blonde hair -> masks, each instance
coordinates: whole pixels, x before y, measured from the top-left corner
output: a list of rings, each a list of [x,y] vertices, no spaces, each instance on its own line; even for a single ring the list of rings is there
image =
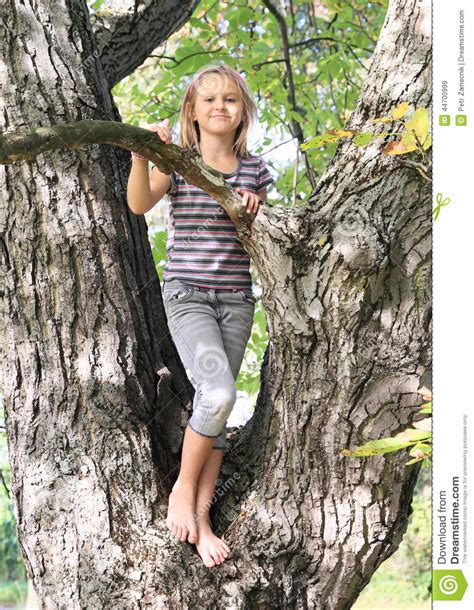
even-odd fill
[[[196,121],[191,120],[192,109],[194,109],[197,93],[205,78],[212,74],[227,76],[237,87],[241,95],[243,104],[242,119],[236,131],[233,146],[234,152],[240,156],[245,158],[250,156],[247,146],[247,134],[257,116],[257,108],[244,79],[240,74],[224,64],[214,63],[208,65],[197,72],[187,87],[183,96],[180,117],[180,125],[179,146],[186,148],[196,147],[200,151],[199,142],[200,138],[199,127]]]

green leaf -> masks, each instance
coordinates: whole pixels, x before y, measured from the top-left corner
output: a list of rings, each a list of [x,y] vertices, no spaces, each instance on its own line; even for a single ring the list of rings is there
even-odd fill
[[[422,457],[418,457],[420,458],[415,458],[406,462],[405,465],[406,466],[413,464],[426,458]]]
[[[347,456],[362,457],[383,454],[405,448],[411,444],[410,442],[404,442],[391,437],[389,438],[370,441],[352,451],[343,449],[342,454]]]
[[[423,408],[420,411],[420,413],[425,413],[432,414],[432,402],[429,402],[422,405]]]
[[[360,147],[367,145],[373,138],[374,134],[370,132],[362,132],[353,138],[352,142],[357,146]]]
[[[268,55],[269,51],[269,46],[263,42],[262,41],[258,41],[253,44],[251,48],[253,52],[255,52],[259,54]]]
[[[417,443],[416,445],[412,446],[409,452],[409,455],[414,456],[415,456],[416,452],[421,451],[425,454],[431,454],[432,450],[432,446],[425,443]]]
[[[93,10],[97,10],[98,9],[104,4],[105,0],[97,0],[90,5]]]
[[[337,142],[340,138],[340,136],[333,135],[327,133],[317,136],[304,143],[300,145],[300,149],[304,151],[320,147],[328,143]]]

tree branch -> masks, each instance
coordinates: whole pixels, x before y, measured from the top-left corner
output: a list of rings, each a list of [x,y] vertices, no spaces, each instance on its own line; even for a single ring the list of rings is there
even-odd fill
[[[200,0],[163,0],[158,3],[154,0],[143,0],[138,8],[136,2],[134,10],[130,10],[123,14],[117,12],[111,13],[108,9],[91,14],[90,20],[96,37],[99,56],[110,88],[141,65],[153,51],[157,47],[183,26],[189,18]]]
[[[195,56],[202,55],[206,55],[220,52],[224,47],[218,47],[217,49],[211,50],[201,51],[190,54],[184,57],[177,61],[174,57],[162,55],[155,55],[153,54],[149,56],[159,59],[165,59],[174,62],[175,65],[172,67],[176,67],[185,61]]]
[[[0,133],[0,164],[10,164],[16,161],[33,159],[43,152],[59,149],[77,149],[89,144],[107,144],[120,147],[144,155],[163,172],[169,175],[174,168],[190,183],[201,188],[220,203],[236,226],[240,236],[249,238],[251,224],[256,215],[245,211],[241,203],[242,199],[229,185],[224,179],[221,173],[206,165],[198,153],[172,144],[165,144],[158,136],[146,129],[114,121],[85,120],[72,124],[65,124],[34,129],[29,132]]]
[[[0,481],[2,484],[6,492],[8,498],[12,497],[11,496],[10,491],[6,483],[5,479],[3,475],[3,472],[0,468]]]
[[[296,102],[296,96],[291,63],[287,28],[285,18],[274,4],[269,0],[263,0],[263,3],[275,18],[279,26],[282,38],[282,48],[287,77],[288,77],[288,98],[293,111],[298,112],[298,108]],[[290,133],[297,138],[301,145],[304,141],[304,135],[301,125],[292,117],[290,120]],[[307,174],[312,188],[316,187],[316,181],[306,153],[303,152]]]

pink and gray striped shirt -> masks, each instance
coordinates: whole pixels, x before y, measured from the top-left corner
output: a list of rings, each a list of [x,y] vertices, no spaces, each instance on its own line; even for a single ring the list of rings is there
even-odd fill
[[[235,225],[223,208],[209,195],[199,188],[186,182],[181,175],[174,171],[170,174],[171,184],[167,192],[169,199],[169,227],[166,247],[167,259],[164,269],[164,281],[175,279],[200,287],[251,290],[252,282],[249,268],[250,258],[238,237]],[[263,160],[258,155],[245,158],[238,157],[238,167],[234,172],[222,174],[234,189],[238,187],[255,193],[269,186],[274,180]]]

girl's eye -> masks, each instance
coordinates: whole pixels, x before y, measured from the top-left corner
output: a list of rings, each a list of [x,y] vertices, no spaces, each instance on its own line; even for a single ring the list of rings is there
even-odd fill
[[[227,101],[235,102],[236,100],[233,98],[226,98],[226,102]],[[206,98],[205,100],[206,102],[210,102],[213,101],[214,98]]]

